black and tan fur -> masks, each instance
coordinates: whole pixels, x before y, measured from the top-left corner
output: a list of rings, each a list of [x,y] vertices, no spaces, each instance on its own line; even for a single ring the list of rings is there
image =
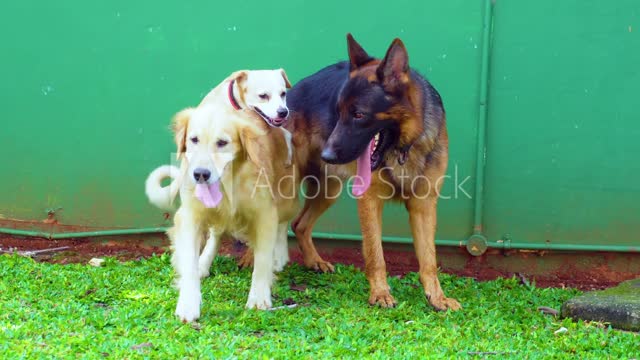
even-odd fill
[[[292,131],[297,163],[303,176],[317,176],[321,181],[307,183],[307,193],[314,193],[318,190],[325,196],[307,199],[302,210],[291,224],[304,256],[305,266],[322,271],[333,271],[333,266],[320,257],[312,241],[311,232],[318,218],[336,201],[333,195],[341,191],[340,182],[328,177],[332,174],[344,179],[355,174],[355,160],[365,149],[375,134],[380,133],[377,161],[372,161],[372,180],[369,189],[358,201],[358,212],[361,225],[366,275],[370,285],[369,303],[389,307],[397,304],[389,289],[381,239],[382,233],[382,212],[385,201],[402,201],[408,211],[415,249],[419,264],[420,280],[429,303],[438,310],[459,309],[460,305],[456,300],[445,296],[438,279],[434,239],[436,228],[436,205],[448,163],[448,139],[444,109],[439,94],[429,82],[409,67],[407,51],[401,39],[395,39],[382,60],[370,57],[349,33],[347,37],[349,61],[332,65],[300,81],[288,92],[288,104],[291,112],[288,128]]]

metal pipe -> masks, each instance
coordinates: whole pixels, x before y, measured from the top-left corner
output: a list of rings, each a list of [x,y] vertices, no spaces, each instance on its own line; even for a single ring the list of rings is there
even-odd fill
[[[488,88],[490,60],[491,34],[493,18],[493,4],[492,0],[485,0],[484,17],[483,21],[480,84],[479,102],[477,145],[475,198],[474,211],[474,225],[473,234],[482,235],[483,231],[483,212],[485,169],[486,141],[486,130],[488,99]]]
[[[50,239],[50,240],[89,237],[109,236],[126,235],[146,234],[166,232],[168,228],[164,227],[156,227],[152,228],[122,229],[101,230],[82,232],[56,233],[51,233],[39,231],[20,230],[7,228],[0,228],[0,233],[19,236],[34,237]]]
[[[19,236],[35,237],[44,238],[49,238],[51,234],[49,233],[37,231],[20,230],[16,229],[6,228],[0,228],[0,233]]]
[[[557,250],[560,251],[597,251],[620,252],[640,252],[640,246],[604,245],[533,243],[525,242],[515,243],[512,241],[505,242],[500,241],[496,242],[487,242],[488,248],[503,249]],[[122,235],[130,235],[160,233],[164,233],[169,228],[163,227],[156,227],[152,228],[104,230],[83,232],[58,233],[58,234],[35,231],[20,230],[7,228],[0,228],[0,233],[20,236],[44,238],[53,240],[58,239]],[[311,235],[316,238],[342,240],[362,241],[362,235],[358,234],[337,234],[321,232],[315,232]],[[464,247],[468,244],[466,240],[435,239],[435,243],[439,246],[445,246]],[[413,240],[409,237],[383,236],[381,240],[391,243],[403,243],[410,244]],[[294,237],[293,232],[289,231],[289,235]]]
[[[331,240],[343,240],[362,241],[362,235],[358,234],[337,234],[321,232],[313,232],[312,237]],[[446,246],[450,246],[465,247],[465,240],[444,240],[436,239],[435,241],[436,245]],[[409,244],[413,242],[412,238],[402,237],[386,236],[382,236],[382,240],[385,242],[394,243],[409,243]],[[290,229],[288,233],[290,237],[295,237],[295,235]]]
[[[466,243],[467,251],[474,256],[481,256],[488,248],[487,244],[488,240],[484,234],[483,222],[484,198],[485,164],[486,156],[486,132],[488,105],[489,70],[490,64],[491,42],[491,36],[493,20],[493,0],[485,0],[482,34],[482,45],[479,87],[479,97],[477,131],[476,164],[476,176],[474,206],[474,222],[472,235],[467,239]]]
[[[66,233],[52,234],[50,239],[64,239],[84,237],[112,236],[121,235],[128,235],[145,234],[166,232],[168,228],[164,227],[156,227],[154,228],[123,229],[109,230],[103,230],[84,232]]]
[[[488,242],[487,244],[489,248],[508,249],[535,250],[575,251],[596,251],[619,252],[640,252],[640,246],[607,245],[574,244],[563,244],[541,243],[531,243],[525,242],[515,243],[512,241],[507,242]]]
[[[640,246],[602,245],[594,245],[580,244],[574,245],[570,244],[532,243],[527,242],[515,243],[513,241],[503,242],[487,242],[488,248],[501,249],[546,250],[569,251],[598,251],[621,252],[640,252]],[[319,232],[314,232],[312,236],[319,239],[340,240],[362,241],[362,235],[356,234],[338,234]],[[445,246],[464,247],[468,244],[466,240],[458,240],[436,239],[435,242],[437,246]],[[383,236],[382,238],[383,242],[396,243],[412,244],[413,239],[408,237]],[[289,235],[294,237],[293,232],[289,231]]]

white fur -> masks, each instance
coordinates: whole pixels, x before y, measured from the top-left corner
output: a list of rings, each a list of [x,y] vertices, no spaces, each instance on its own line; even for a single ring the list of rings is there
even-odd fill
[[[176,215],[180,217],[181,226],[175,228],[174,252],[172,260],[173,264],[178,276],[177,283],[179,294],[175,314],[181,321],[188,322],[192,322],[200,317],[200,307],[202,299],[201,294],[198,267],[199,246],[202,240],[201,230],[191,210],[187,207],[182,206]]]
[[[177,167],[170,165],[163,165],[152,171],[145,183],[145,192],[151,204],[163,210],[173,210],[173,200],[179,191],[180,183],[178,178],[179,170]],[[169,186],[163,188],[160,183],[166,178],[171,178],[173,179]]]
[[[226,93],[229,82],[236,79],[241,74],[247,75],[243,79],[241,84],[235,83],[232,89],[234,97],[242,108],[254,110],[257,116],[265,121],[271,126],[274,125],[268,120],[258,113],[261,112],[271,119],[278,118],[278,109],[288,109],[286,102],[286,91],[290,84],[285,72],[281,69],[277,70],[255,70],[251,71],[245,70],[235,72],[227,79],[223,82],[224,86],[219,86],[208,94],[203,100],[201,104],[212,102],[212,99],[222,99],[228,96]],[[280,127],[284,133],[288,151],[288,156],[285,164],[289,167],[292,163],[292,156],[293,149],[291,133],[283,127]],[[260,95],[266,95],[267,99],[260,98]],[[232,106],[226,98],[227,106]],[[284,93],[284,97],[280,96]]]
[[[292,135],[287,129],[283,128],[280,129],[284,132],[283,133],[285,138],[286,145],[287,145],[288,154],[287,161],[284,163],[288,166],[292,165],[293,148],[292,141]]]
[[[288,109],[286,103],[286,92],[288,80],[282,71],[274,70],[259,70],[247,72],[247,78],[241,86],[246,90],[243,95],[244,101],[244,105],[248,108],[255,110],[256,109],[273,119],[278,117],[277,111],[280,109]],[[266,96],[266,100],[260,96]]]
[[[289,260],[288,244],[287,223],[285,222],[278,225],[278,230],[274,252],[274,271],[278,272],[282,271]]]

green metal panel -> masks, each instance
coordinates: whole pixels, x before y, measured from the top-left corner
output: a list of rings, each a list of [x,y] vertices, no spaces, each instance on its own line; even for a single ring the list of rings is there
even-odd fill
[[[291,80],[296,81],[331,63],[346,58],[346,33],[351,31],[371,53],[382,56],[393,38],[400,35],[407,43],[413,65],[429,76],[442,92],[447,106],[452,136],[452,166],[458,163],[460,176],[473,175],[476,94],[478,89],[477,66],[481,3],[471,6],[463,0],[434,4],[403,0],[398,2],[381,17],[379,5],[366,8],[340,1],[314,2],[291,1],[279,6],[258,1],[222,4],[209,1],[160,3],[148,1],[68,2],[14,1],[2,4],[0,31],[4,50],[0,89],[5,117],[0,140],[10,151],[4,161],[5,174],[0,192],[0,215],[21,219],[44,219],[47,209],[63,207],[55,216],[61,223],[109,227],[149,227],[163,222],[162,213],[148,205],[143,192],[143,180],[154,167],[170,161],[170,153],[174,148],[168,128],[170,117],[183,107],[194,105],[214,86],[233,70],[285,67]],[[444,230],[448,237],[463,238],[470,226],[472,203],[470,199],[460,199],[442,206]],[[342,202],[323,223],[320,230],[358,234],[359,230],[351,202]],[[406,221],[387,227],[391,234],[407,235]],[[453,192],[452,182],[446,190]]]
[[[506,235],[512,244],[531,243],[540,244],[640,246],[640,181],[640,164],[637,158],[640,153],[640,133],[638,100],[640,95],[640,3],[636,0],[607,2],[578,0],[570,1],[545,0],[532,2],[501,1],[495,6],[493,51],[492,56],[487,149],[485,227],[489,239],[495,241]]]
[[[345,34],[351,31],[369,52],[381,57],[394,36],[403,38],[410,52],[410,62],[433,82],[445,100],[450,138],[450,176],[442,193],[452,198],[440,200],[438,238],[441,244],[462,244],[475,231],[492,246],[506,246],[501,240],[507,233],[513,247],[545,248],[550,246],[581,248],[616,246],[621,250],[638,243],[636,219],[640,209],[639,167],[633,156],[639,153],[636,99],[640,89],[640,10],[636,0],[618,1],[611,4],[592,1],[535,2],[499,1],[495,4],[491,52],[483,37],[483,24],[491,24],[490,0],[418,1],[372,1],[362,4],[333,0],[322,2],[287,1],[278,5],[253,0],[233,3],[124,1],[96,2],[11,1],[0,4],[0,34],[4,50],[0,70],[0,96],[4,116],[0,136],[5,152],[0,190],[0,216],[9,219],[42,220],[52,208],[59,223],[111,229],[132,228],[139,232],[156,231],[156,226],[167,224],[161,212],[147,204],[143,189],[144,178],[154,167],[169,162],[173,146],[167,126],[172,115],[183,107],[196,105],[207,92],[234,69],[285,68],[293,82],[347,56]],[[317,231],[336,238],[358,237],[360,232],[354,200],[343,199],[318,223]],[[404,208],[393,204],[385,209],[384,228],[387,241],[409,241],[410,233]],[[487,131],[485,146],[482,90],[489,84]],[[490,83],[483,81],[483,65],[490,66]]]

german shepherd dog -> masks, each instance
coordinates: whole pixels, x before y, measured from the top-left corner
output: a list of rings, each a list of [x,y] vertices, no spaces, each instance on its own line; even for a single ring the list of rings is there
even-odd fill
[[[306,182],[306,194],[320,194],[315,197],[307,196],[303,209],[292,223],[292,228],[296,235],[307,267],[322,271],[333,271],[333,266],[320,257],[311,239],[312,229],[317,220],[335,201],[342,188],[342,180],[354,176],[353,194],[358,197],[358,211],[363,239],[363,251],[366,275],[370,285],[369,303],[387,307],[395,307],[396,301],[390,294],[381,240],[383,204],[388,200],[402,201],[408,211],[415,249],[419,264],[419,276],[429,303],[437,310],[457,310],[461,308],[457,300],[445,297],[438,278],[434,238],[436,227],[436,205],[448,163],[448,138],[442,101],[436,89],[423,77],[409,67],[407,51],[401,39],[394,39],[382,60],[373,58],[348,33],[347,38],[349,60],[329,66],[302,80],[288,92],[287,100],[291,113],[287,128],[293,133],[293,143],[296,150],[295,159],[303,176],[319,180]]]

